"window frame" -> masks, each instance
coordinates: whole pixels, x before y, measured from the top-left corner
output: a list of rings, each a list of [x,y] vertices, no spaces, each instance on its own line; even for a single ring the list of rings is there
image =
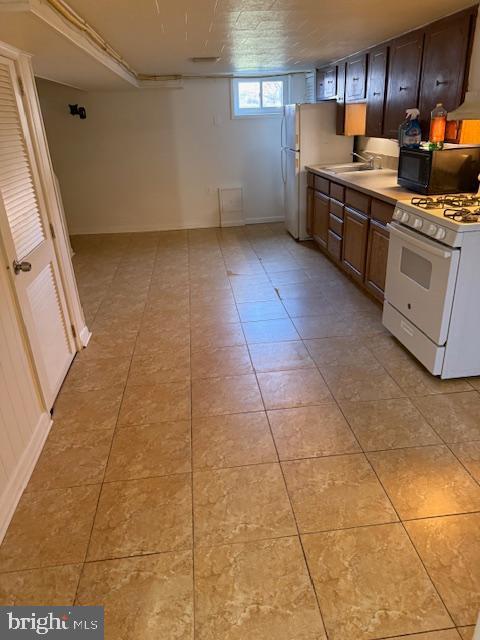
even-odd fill
[[[231,79],[231,115],[232,119],[252,118],[279,117],[283,115],[284,106],[289,104],[290,94],[290,77],[287,75],[279,75],[277,76],[240,76]],[[283,81],[283,105],[280,107],[264,107],[248,109],[241,109],[239,106],[239,84],[242,82],[260,82],[260,100],[263,101],[263,95],[262,86],[264,82],[275,81]]]

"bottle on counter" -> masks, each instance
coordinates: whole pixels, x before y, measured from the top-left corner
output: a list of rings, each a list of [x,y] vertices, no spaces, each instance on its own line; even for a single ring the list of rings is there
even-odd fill
[[[399,128],[399,147],[415,148],[419,148],[421,143],[421,138],[422,134],[419,119],[420,111],[415,108],[406,110],[406,117]]]
[[[444,108],[442,103],[438,103],[431,113],[431,119],[429,139],[429,149],[435,150],[436,149],[443,149],[445,138],[447,119],[447,110]]]

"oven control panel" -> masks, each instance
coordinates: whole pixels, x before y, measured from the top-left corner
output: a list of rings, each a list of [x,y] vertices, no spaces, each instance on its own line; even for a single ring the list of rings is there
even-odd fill
[[[431,238],[450,246],[459,246],[460,244],[457,233],[445,227],[440,225],[436,222],[425,218],[417,214],[397,206],[394,211],[393,215],[393,219],[401,224],[411,228]]]

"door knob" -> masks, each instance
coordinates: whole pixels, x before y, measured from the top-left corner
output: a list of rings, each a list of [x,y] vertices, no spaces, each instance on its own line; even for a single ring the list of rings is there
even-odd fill
[[[14,259],[13,264],[13,269],[15,274],[17,275],[21,272],[27,272],[31,271],[32,267],[31,263],[24,261],[20,262]]]

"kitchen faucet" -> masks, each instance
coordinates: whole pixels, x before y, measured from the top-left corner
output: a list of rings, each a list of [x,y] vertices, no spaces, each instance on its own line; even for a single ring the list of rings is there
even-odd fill
[[[375,155],[363,156],[355,152],[351,152],[352,157],[354,158],[358,158],[362,161],[368,163],[369,167],[369,169],[375,169],[375,160],[377,159],[381,161],[381,157]],[[380,166],[377,168],[381,168],[381,163],[380,161]]]

